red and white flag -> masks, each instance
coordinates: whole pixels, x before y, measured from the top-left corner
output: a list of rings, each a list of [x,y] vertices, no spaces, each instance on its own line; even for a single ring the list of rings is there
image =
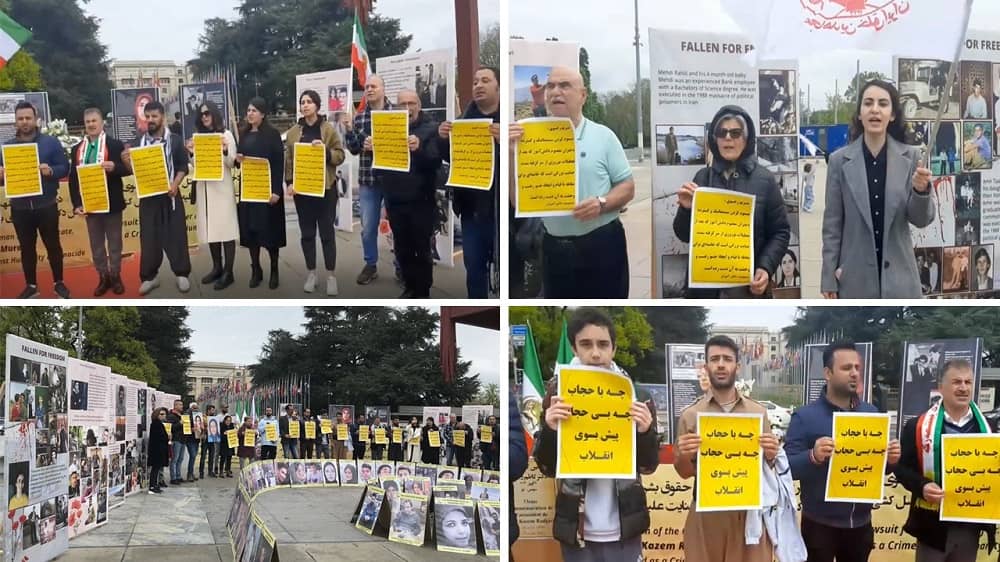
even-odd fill
[[[356,8],[354,20],[351,57],[352,66],[357,72],[359,84],[363,90],[369,77],[373,74],[367,50],[367,48],[361,23],[357,9]],[[357,111],[363,111],[366,104],[366,99],[363,95]]]
[[[965,0],[722,0],[723,8],[735,22],[755,42],[757,58],[769,60],[796,59],[806,55],[841,50],[864,50],[905,57],[953,60],[961,43],[965,38],[972,1]]]

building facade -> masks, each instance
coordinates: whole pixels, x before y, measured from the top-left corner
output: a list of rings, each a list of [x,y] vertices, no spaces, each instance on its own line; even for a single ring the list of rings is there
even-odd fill
[[[228,363],[195,361],[191,363],[186,374],[187,385],[191,396],[199,396],[207,389],[220,382],[241,380],[241,384],[249,386],[252,384],[252,374],[246,366]]]
[[[177,101],[180,86],[192,82],[193,78],[189,68],[185,65],[166,60],[113,60],[110,65],[111,78],[115,88],[125,88],[158,87],[160,100],[167,107]]]
[[[711,336],[724,335],[733,339],[740,346],[741,366],[741,378],[748,379],[754,379],[755,385],[766,386],[784,383],[782,377],[785,372],[783,361],[785,354],[785,337],[778,331],[772,331],[764,327],[714,326],[711,331]]]

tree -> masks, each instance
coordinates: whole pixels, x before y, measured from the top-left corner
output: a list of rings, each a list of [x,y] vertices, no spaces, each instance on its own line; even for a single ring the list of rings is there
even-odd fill
[[[614,92],[601,95],[602,103],[604,107],[604,124],[613,130],[625,148],[635,147],[637,142],[635,88],[635,83],[629,90]],[[649,116],[650,106],[650,84],[648,79],[642,79],[640,85],[642,98],[644,122],[642,123],[645,146],[650,146],[651,141]]]
[[[82,359],[110,367],[113,372],[138,381],[144,381],[153,387],[161,383],[157,366],[144,343],[137,338],[140,327],[140,315],[138,307],[84,307],[83,312],[83,320],[85,336]],[[63,309],[63,325],[75,330],[78,319],[78,310],[74,308]]]
[[[340,0],[244,0],[238,11],[238,18],[234,21],[217,18],[205,20],[205,29],[200,38],[198,56],[189,62],[196,74],[207,72],[217,67],[235,66],[239,91],[255,92],[271,102],[275,109],[296,107],[295,92],[295,75],[322,70],[349,67],[353,29],[354,10]],[[403,53],[409,47],[412,35],[401,35],[399,20],[373,15],[364,30],[370,59],[374,61],[379,57]]]
[[[585,48],[581,47],[579,55],[579,68],[583,79],[587,94],[587,98],[584,104],[583,111],[583,115],[590,120],[604,124],[604,108],[599,98],[591,88],[591,77],[589,67],[589,56]]]
[[[15,92],[28,92],[44,90],[40,66],[28,52],[22,49],[16,53],[0,72],[0,91]]]
[[[498,408],[500,407],[499,399],[500,401],[499,386],[495,383],[490,383],[481,389],[478,395],[473,400],[475,404],[482,405],[492,405]]]
[[[11,334],[40,343],[62,349],[69,349],[71,345],[71,339],[64,330],[59,307],[24,307],[6,306],[0,308],[0,335]],[[0,356],[6,356],[6,337],[0,337]]]
[[[634,380],[638,382],[661,383],[665,381],[666,360],[665,355],[665,344],[688,343],[703,344],[709,337],[708,308],[691,306],[666,308],[658,307],[640,307],[641,311],[652,328],[653,347],[637,364],[630,372]]]
[[[887,80],[887,78],[883,73],[875,71],[863,71],[854,76],[845,91],[843,98],[853,109],[856,105],[858,97],[857,88],[872,80]]]
[[[496,23],[480,33],[479,58],[479,62],[481,66],[496,68],[500,68],[500,58],[499,23]]]
[[[11,0],[8,15],[33,33],[33,37],[23,47],[40,66],[42,79],[48,92],[53,117],[66,118],[70,123],[81,124],[84,108],[92,106],[110,109],[109,91],[113,87],[109,77],[106,47],[98,41],[99,19],[84,14],[78,0]],[[141,34],[137,34],[135,40],[141,40]]]
[[[139,328],[135,338],[144,343],[159,373],[159,383],[156,387],[159,391],[181,395],[185,402],[192,398],[186,376],[190,363],[192,350],[186,345],[191,336],[191,329],[185,324],[190,312],[184,307],[170,306],[139,306]]]

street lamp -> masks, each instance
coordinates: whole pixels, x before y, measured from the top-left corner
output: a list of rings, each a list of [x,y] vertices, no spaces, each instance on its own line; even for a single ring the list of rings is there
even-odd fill
[[[640,41],[638,13],[638,0],[634,0],[635,38],[634,37],[635,55],[635,69],[636,75],[635,96],[637,127],[638,153],[639,151],[638,161],[642,163],[644,150],[643,135],[642,99],[640,70]]]

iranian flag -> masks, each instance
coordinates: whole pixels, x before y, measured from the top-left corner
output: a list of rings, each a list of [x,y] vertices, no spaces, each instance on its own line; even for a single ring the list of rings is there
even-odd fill
[[[357,9],[356,8],[354,20],[351,58],[352,66],[357,72],[359,84],[363,90],[366,84],[367,80],[372,74],[369,57],[362,27]],[[364,111],[366,104],[366,99],[363,95],[357,111]]]
[[[542,401],[545,391],[539,360],[530,324],[528,324],[523,359],[523,373],[521,409],[527,419],[521,419],[524,423],[525,439],[529,456],[534,448],[534,433],[541,428],[540,424],[545,422],[542,418]]]
[[[7,63],[31,37],[32,33],[10,18],[4,13],[0,12],[0,68],[3,68]]]

